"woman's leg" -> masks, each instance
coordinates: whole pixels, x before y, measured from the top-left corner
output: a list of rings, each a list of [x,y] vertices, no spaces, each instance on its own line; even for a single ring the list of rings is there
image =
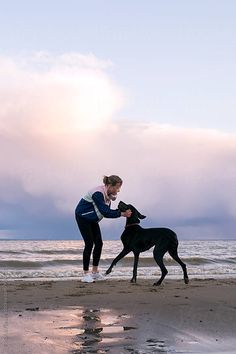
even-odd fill
[[[93,252],[93,272],[97,272],[100,259],[102,250],[103,243],[99,224],[97,223],[93,223],[92,226],[93,237],[93,241],[95,246]]]
[[[90,259],[94,242],[93,241],[93,232],[92,223],[80,217],[76,216],[76,220],[81,234],[84,240],[85,244],[85,245],[83,253],[83,269],[86,274],[89,270],[89,267]]]

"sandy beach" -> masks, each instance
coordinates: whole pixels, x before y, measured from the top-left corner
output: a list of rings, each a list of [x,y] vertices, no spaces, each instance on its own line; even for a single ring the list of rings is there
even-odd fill
[[[161,287],[152,287],[153,279],[139,279],[137,284],[132,284],[126,280],[108,280],[91,284],[83,284],[79,280],[35,281],[0,281],[1,294],[0,343],[0,353],[8,354],[23,353],[37,354],[58,353],[165,353],[236,353],[236,279],[191,279],[189,284],[185,285],[182,280],[166,280]]]

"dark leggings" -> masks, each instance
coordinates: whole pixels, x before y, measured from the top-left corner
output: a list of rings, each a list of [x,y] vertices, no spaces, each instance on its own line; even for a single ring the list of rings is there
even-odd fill
[[[98,223],[96,222],[91,222],[84,219],[76,215],[76,220],[81,234],[84,240],[85,244],[84,250],[83,253],[83,270],[88,272],[89,268],[90,259],[93,247],[94,245],[93,256],[93,266],[98,266],[100,260],[103,243],[102,240],[100,228]]]

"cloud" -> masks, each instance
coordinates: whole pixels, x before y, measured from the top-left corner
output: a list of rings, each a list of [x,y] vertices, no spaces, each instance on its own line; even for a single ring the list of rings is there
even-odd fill
[[[0,85],[1,101],[1,129],[10,132],[39,134],[50,135],[70,133],[99,127],[103,123],[107,122],[117,110],[121,107],[123,99],[120,91],[111,81],[104,69],[105,63],[101,62],[92,55],[86,56],[71,54],[54,57],[43,52],[29,58],[18,58],[19,61],[5,58],[0,58],[0,71],[1,81]]]
[[[148,216],[145,223],[154,225],[173,226],[186,236],[199,237],[230,237],[234,236],[234,232],[236,212],[234,195],[236,170],[235,160],[236,156],[236,136],[224,134],[214,131],[180,129],[168,126],[161,126],[157,124],[149,124],[122,129],[112,138],[114,149],[110,152],[110,157],[119,155],[124,157],[119,165],[121,174],[125,179],[125,199],[138,206],[141,211]]]
[[[234,237],[236,214],[236,204],[233,192],[236,186],[236,136],[215,131],[186,129],[154,123],[144,124],[130,122],[128,118],[121,120],[116,120],[116,115],[125,103],[124,92],[110,79],[109,70],[113,63],[101,61],[92,55],[69,54],[54,56],[47,53],[38,53],[30,57],[12,58],[0,57],[0,95],[1,99],[0,122],[0,146],[2,153],[0,159],[0,208],[4,213],[1,220],[4,230],[14,230],[14,235],[33,235],[36,228],[42,234],[50,233],[55,238],[60,231],[62,237],[70,237],[78,231],[74,228],[73,211],[80,197],[91,187],[101,183],[103,174],[118,174],[125,180],[119,198],[135,205],[148,216],[143,225],[175,227],[184,237]],[[102,226],[107,230],[116,230],[123,221],[105,220]],[[111,237],[119,236],[110,233]]]

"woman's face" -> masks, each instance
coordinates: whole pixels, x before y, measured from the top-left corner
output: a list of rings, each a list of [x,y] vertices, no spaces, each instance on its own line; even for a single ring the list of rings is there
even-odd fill
[[[107,191],[108,195],[110,194],[115,195],[119,192],[120,192],[121,185],[122,184],[118,183],[114,186],[110,185],[108,185]]]

